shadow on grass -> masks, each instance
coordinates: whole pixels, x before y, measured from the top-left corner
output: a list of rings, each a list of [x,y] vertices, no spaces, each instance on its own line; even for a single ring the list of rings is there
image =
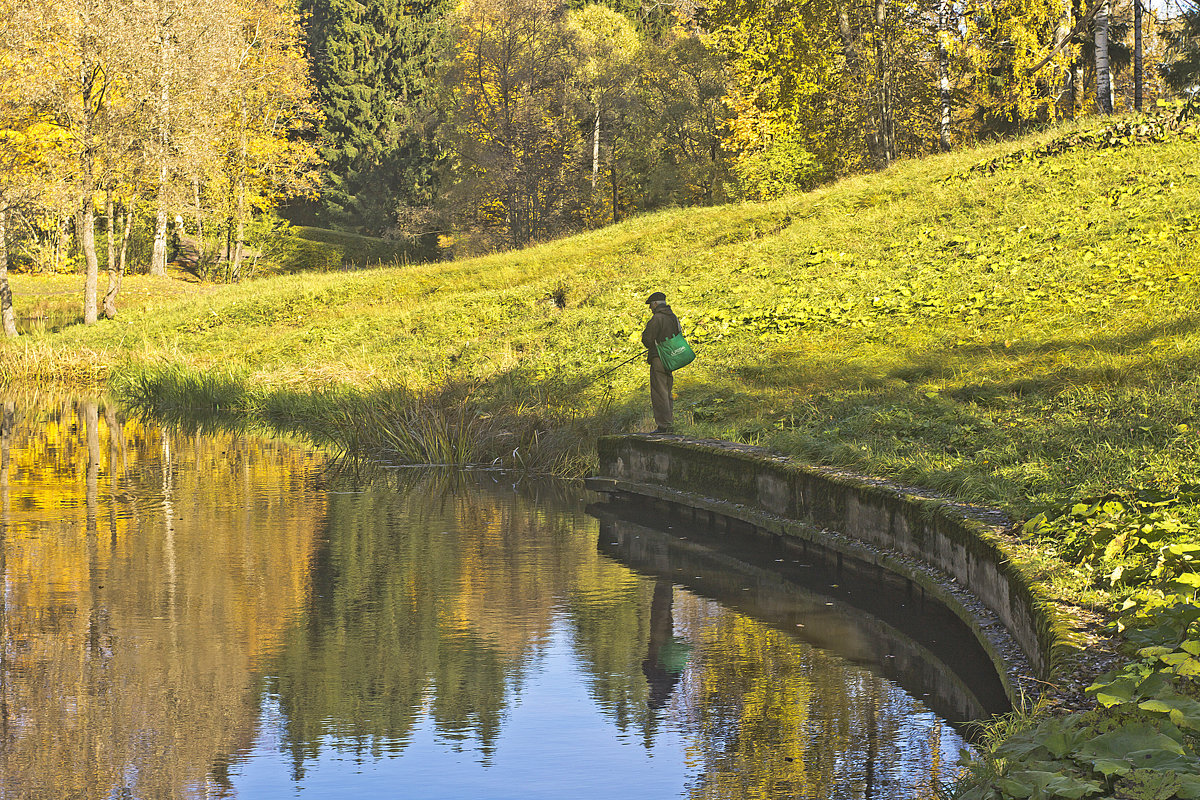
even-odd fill
[[[777,351],[763,363],[734,367],[732,374],[745,388],[769,390],[783,388],[799,389],[814,395],[852,390],[875,390],[942,381],[960,384],[951,392],[964,400],[984,400],[1005,395],[1052,393],[1073,386],[1113,386],[1136,380],[1157,378],[1174,379],[1195,374],[1200,367],[1200,340],[1190,349],[1195,352],[1176,356],[1169,361],[1144,349],[1159,340],[1180,340],[1200,330],[1200,315],[1190,315],[1173,320],[1109,335],[1028,342],[968,344],[928,351],[881,348],[876,360],[847,359],[841,354]],[[1014,371],[1028,371],[1019,377],[1010,377]],[[999,377],[987,379],[988,373]]]
[[[1178,445],[1179,428],[1200,405],[1200,383],[1190,380],[1200,362],[1188,346],[1169,355],[1145,348],[1156,339],[1182,339],[1197,330],[1200,316],[1185,316],[1171,322],[1088,339],[1050,341],[1018,347],[967,345],[928,351],[893,349],[873,359],[845,359],[830,353],[777,352],[768,363],[740,366],[718,376],[696,371],[678,384],[680,419],[695,422],[681,430],[768,445],[803,458],[901,478],[968,499],[1014,505],[1070,496],[1076,488],[1128,479],[1166,452],[1170,458],[1193,458]],[[184,425],[288,432],[341,453],[396,463],[494,466],[534,473],[578,477],[593,469],[598,436],[634,431],[649,409],[642,389],[615,394],[576,374],[547,379],[521,366],[487,380],[448,379],[440,385],[421,389],[384,385],[361,389],[259,389],[243,374],[194,373],[167,366],[124,373],[113,385],[119,397],[159,418]],[[1071,352],[1074,364],[1039,355]]]
[[[843,358],[841,353],[781,351],[770,355],[771,365],[747,365],[696,386],[695,420],[705,434],[764,444],[806,460],[895,477],[968,500],[1003,505],[1017,514],[1067,501],[1074,496],[1132,483],[1164,484],[1193,480],[1200,471],[1200,447],[1190,432],[1200,414],[1200,316],[1188,315],[1166,322],[1098,336],[1011,345],[959,345],[930,350],[886,348],[868,358]]]

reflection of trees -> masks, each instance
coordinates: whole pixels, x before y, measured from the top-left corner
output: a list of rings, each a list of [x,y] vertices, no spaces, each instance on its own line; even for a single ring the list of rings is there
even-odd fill
[[[365,749],[402,746],[427,696],[429,715],[445,741],[477,740],[485,758],[496,741],[509,693],[519,685],[529,662],[549,635],[555,597],[578,567],[563,539],[582,536],[564,515],[546,515],[535,501],[495,497],[477,488],[443,486],[437,476],[428,476],[422,483],[398,491],[378,482],[360,493],[334,495],[327,513],[325,542],[313,567],[314,596],[305,622],[288,641],[276,663],[277,689],[287,720],[287,739],[298,769],[325,744]]]
[[[93,798],[120,796],[122,788],[139,797],[174,798],[206,792],[209,763],[247,742],[253,732],[252,666],[261,653],[272,649],[303,599],[313,531],[322,509],[303,489],[310,467],[308,454],[286,446],[220,437],[188,438],[120,420],[114,409],[66,401],[49,409],[25,407],[15,430],[3,425],[6,470],[0,471],[0,570],[8,590],[0,605],[0,704],[10,722],[0,730],[0,798],[38,796]],[[173,537],[177,567],[172,589],[167,541]],[[161,455],[166,441],[178,470],[171,476]],[[163,477],[168,479],[176,513],[168,516]],[[239,453],[240,469],[229,468],[233,452]]]
[[[0,574],[8,588],[0,606],[0,800],[28,796],[109,797],[127,786],[135,796],[161,798],[223,793],[227,755],[248,747],[254,732],[256,671],[268,663],[297,771],[324,746],[347,747],[372,755],[401,748],[421,717],[453,748],[476,744],[487,761],[507,710],[561,617],[599,709],[651,745],[661,723],[660,704],[691,716],[691,750],[698,770],[694,796],[885,796],[909,703],[876,678],[663,581],[640,577],[596,551],[594,529],[577,508],[521,493],[486,490],[467,481],[445,487],[435,478],[396,490],[383,483],[318,502],[308,488],[311,456],[282,444],[243,441],[231,435],[195,437],[123,421],[109,408],[70,402],[48,411],[5,405],[0,420]],[[681,634],[695,645],[688,669],[679,677],[667,652]]]
[[[652,744],[658,721],[649,704],[648,684],[640,668],[647,653],[653,583],[610,565],[612,580],[608,587],[594,585],[572,595],[568,605],[576,650],[580,654],[581,666],[589,678],[591,693],[598,706],[612,718],[620,730],[627,731],[631,725],[639,730],[647,746]]]
[[[716,609],[713,603],[693,599],[686,611],[687,627],[699,633],[697,676],[686,684],[685,700],[697,737],[697,752],[703,763],[691,793],[693,798],[760,797],[779,796],[860,798],[903,797],[916,776],[903,770],[929,761],[931,740],[908,741],[904,722],[914,714],[913,702],[880,677],[796,641],[777,631],[740,615]]]
[[[11,440],[15,423],[15,402],[5,400],[0,405],[0,577],[7,576],[6,563],[7,541],[9,533],[9,512],[10,494],[9,489]],[[9,734],[9,718],[7,677],[9,670],[8,660],[7,617],[7,602],[0,596],[0,742],[7,742]]]
[[[592,524],[580,525],[580,511],[560,502],[546,503],[532,493],[488,490],[468,480],[446,485],[438,476],[428,476],[415,485],[370,484],[362,493],[335,495],[330,503],[324,544],[314,564],[314,592],[308,615],[276,661],[277,691],[286,719],[286,738],[298,771],[325,746],[377,752],[402,748],[421,714],[427,713],[440,738],[453,744],[474,738],[486,762],[508,706],[551,633],[556,608],[565,606],[583,666],[592,681],[592,694],[623,728],[633,721],[648,725],[647,686],[640,666],[646,654],[652,585],[596,553]]]

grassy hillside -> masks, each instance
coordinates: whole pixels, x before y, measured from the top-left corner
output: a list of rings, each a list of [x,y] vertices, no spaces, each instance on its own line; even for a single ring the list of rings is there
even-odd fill
[[[542,428],[567,418],[632,430],[646,424],[645,369],[637,362],[591,384],[608,366],[637,351],[649,291],[663,289],[697,345],[699,360],[677,376],[678,413],[688,433],[759,442],[808,458],[894,476],[1027,515],[1116,484],[1191,482],[1200,463],[1191,427],[1197,404],[1197,237],[1200,230],[1200,149],[1194,141],[1179,140],[1104,151],[1086,147],[989,171],[969,169],[982,161],[1038,145],[1032,140],[913,162],[775,203],[664,212],[524,251],[465,261],[345,274],[289,276],[230,287],[175,289],[131,280],[135,305],[114,322],[79,326],[5,345],[0,377],[10,381],[106,374],[119,386],[156,388],[154,372],[169,367],[174,381],[207,375],[208,392],[221,388],[225,405],[259,408],[265,397],[299,410],[308,392],[339,387],[379,395],[400,384],[420,394],[469,394],[479,409],[496,412],[517,407],[542,418]],[[32,278],[14,277],[17,304],[38,302]]]

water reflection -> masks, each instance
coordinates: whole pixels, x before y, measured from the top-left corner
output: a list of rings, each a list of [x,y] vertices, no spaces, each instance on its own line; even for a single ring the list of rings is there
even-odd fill
[[[23,403],[5,400],[0,448],[0,568],[4,571],[3,636],[0,660],[0,797],[197,797],[211,790],[210,763],[254,736],[257,696],[252,676],[262,654],[272,651],[304,602],[320,502],[302,487],[315,466],[310,453],[280,444],[218,436],[185,436],[119,419],[115,411],[96,402]]]
[[[600,549],[661,582],[668,578],[757,620],[763,621],[856,664],[865,665],[924,699],[942,717],[962,724],[1010,711],[1010,705],[994,665],[969,628],[946,607],[925,597],[923,590],[899,576],[800,540],[760,533],[748,527],[734,534],[683,507],[664,513],[653,504],[627,501],[592,505],[589,510],[600,519]]]
[[[910,797],[914,785],[945,774],[944,762],[962,743],[956,732],[885,676],[801,639],[768,613],[773,590],[766,580],[747,610],[707,588],[746,577],[711,561],[685,560],[657,573],[635,559],[633,547],[613,548],[575,489],[454,473],[331,476],[305,448],[225,433],[186,432],[132,422],[102,402],[6,402],[0,420],[0,565],[6,591],[0,607],[0,798],[393,797],[397,792],[447,797],[859,798]]]

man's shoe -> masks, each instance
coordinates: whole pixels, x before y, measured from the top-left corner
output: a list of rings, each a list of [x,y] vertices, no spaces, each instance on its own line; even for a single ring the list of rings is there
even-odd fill
[[[663,427],[659,426],[651,433],[662,434],[669,434],[673,431],[668,427]]]

